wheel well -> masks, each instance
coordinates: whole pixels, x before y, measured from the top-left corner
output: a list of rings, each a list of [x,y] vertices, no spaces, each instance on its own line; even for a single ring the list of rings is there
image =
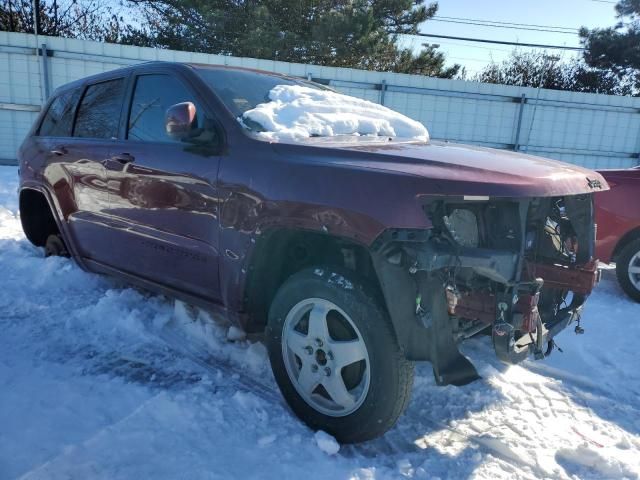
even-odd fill
[[[295,273],[305,268],[318,265],[339,267],[344,270],[353,271],[359,280],[363,282],[376,293],[381,292],[380,285],[367,248],[347,240],[318,233],[290,230],[280,230],[263,234],[252,254],[245,291],[244,310],[248,315],[247,332],[261,332],[266,324],[269,307],[277,291],[284,281]]]
[[[640,227],[635,228],[635,229],[628,232],[620,239],[616,245],[611,258],[615,261],[617,257],[620,253],[623,248],[630,242],[640,238]]]
[[[21,191],[19,200],[20,216],[24,233],[30,242],[37,246],[45,246],[47,238],[50,234],[58,234],[59,232],[55,219],[45,196],[40,191],[29,189],[25,189]]]

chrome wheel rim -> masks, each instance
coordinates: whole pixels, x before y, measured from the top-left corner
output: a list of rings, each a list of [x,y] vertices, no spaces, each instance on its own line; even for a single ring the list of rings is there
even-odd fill
[[[319,412],[332,417],[343,417],[357,410],[363,403],[368,393],[370,382],[370,362],[365,342],[357,327],[350,317],[335,304],[327,300],[316,298],[309,298],[298,303],[289,312],[284,322],[282,340],[282,354],[288,375],[296,390],[306,403]]]
[[[628,275],[630,280],[632,284],[636,289],[640,291],[640,251],[633,256],[629,262],[628,269]]]

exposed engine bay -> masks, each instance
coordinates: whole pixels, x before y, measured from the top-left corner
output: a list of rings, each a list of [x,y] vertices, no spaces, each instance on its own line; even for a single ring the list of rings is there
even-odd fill
[[[538,360],[550,354],[554,347],[554,336],[575,320],[577,334],[583,331],[579,324],[581,307],[599,279],[597,260],[593,258],[595,238],[592,195],[587,194],[561,197],[522,199],[490,199],[486,197],[430,198],[423,206],[433,228],[423,231],[386,231],[376,243],[376,264],[392,319],[398,329],[409,314],[407,309],[398,305],[399,300],[412,303],[413,322],[418,325],[405,328],[404,344],[410,359],[431,361],[439,384],[464,384],[478,377],[474,367],[457,349],[458,342],[481,332],[490,332],[497,356],[507,363],[517,363],[532,354]]]

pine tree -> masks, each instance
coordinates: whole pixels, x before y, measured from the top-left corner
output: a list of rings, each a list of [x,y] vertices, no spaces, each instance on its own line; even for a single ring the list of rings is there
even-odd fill
[[[429,75],[451,78],[457,74],[460,67],[456,65],[445,69],[445,56],[432,47],[425,47],[418,53],[400,46],[401,35],[417,33],[420,25],[435,15],[437,3],[426,5],[424,0],[133,0],[146,11],[150,44],[166,48],[332,66],[361,68],[365,69]]]
[[[609,28],[589,30],[585,28],[581,29],[580,33],[585,49],[584,59],[590,66],[613,72],[622,80],[632,80],[635,84],[636,92],[640,87],[640,0],[620,0],[615,7],[619,21],[615,26]]]

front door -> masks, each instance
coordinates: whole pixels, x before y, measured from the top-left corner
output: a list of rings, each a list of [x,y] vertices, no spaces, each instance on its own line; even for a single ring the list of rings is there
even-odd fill
[[[210,117],[190,89],[177,76],[161,73],[138,74],[134,81],[126,125],[125,139],[115,143],[110,159],[106,163],[110,201],[109,214],[119,225],[117,237],[111,247],[113,264],[116,268],[173,288],[215,301],[219,299],[218,198],[216,183],[219,162],[217,142],[219,135]],[[179,141],[167,135],[165,125],[165,112],[171,105],[189,101],[196,105],[196,118],[193,135],[187,140]]]

